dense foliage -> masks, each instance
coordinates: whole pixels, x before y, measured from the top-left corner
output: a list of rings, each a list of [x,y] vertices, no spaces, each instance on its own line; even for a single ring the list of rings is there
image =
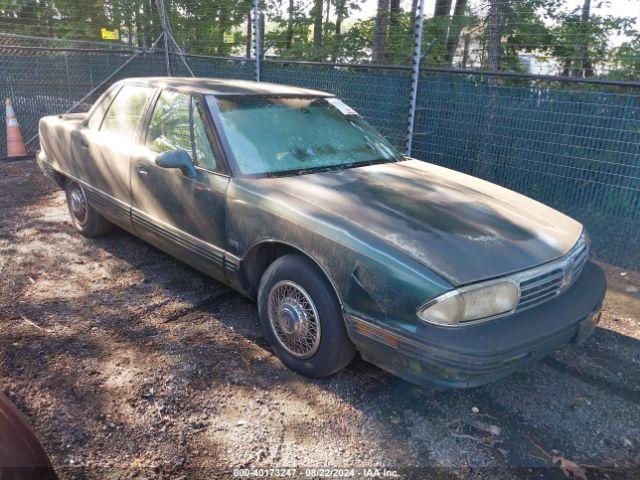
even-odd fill
[[[575,76],[607,75],[624,79],[637,79],[640,72],[640,35],[636,29],[635,9],[629,8],[629,16],[602,15],[608,2],[587,0],[437,0],[424,19],[423,53],[425,65],[465,68],[484,68]],[[377,0],[375,16],[362,19],[365,0],[262,0],[260,22],[264,27],[262,50],[267,57],[340,62],[372,62],[384,64],[409,64],[412,57],[419,1]],[[149,47],[162,30],[157,0],[4,0],[0,5],[0,32],[72,39],[101,40],[101,28],[118,29],[119,41],[141,47]],[[182,49],[190,53],[226,56],[252,55],[253,24],[251,0],[165,0],[174,37]],[[615,36],[623,41],[611,42]]]

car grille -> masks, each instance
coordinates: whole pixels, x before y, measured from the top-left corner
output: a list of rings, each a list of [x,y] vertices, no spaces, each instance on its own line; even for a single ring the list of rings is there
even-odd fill
[[[521,294],[517,309],[519,310],[539,304],[559,294],[563,283],[564,273],[562,269],[559,268],[520,283]]]
[[[548,265],[524,272],[518,275],[520,290],[520,298],[516,310],[521,310],[533,307],[549,300],[560,294],[570,287],[582,272],[588,257],[588,245],[582,236],[575,247],[563,258]]]

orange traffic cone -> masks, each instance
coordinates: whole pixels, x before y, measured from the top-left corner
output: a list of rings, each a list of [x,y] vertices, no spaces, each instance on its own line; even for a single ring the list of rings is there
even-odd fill
[[[6,124],[7,146],[7,159],[13,159],[29,156],[19,126],[11,100],[7,98],[5,103],[6,107]]]

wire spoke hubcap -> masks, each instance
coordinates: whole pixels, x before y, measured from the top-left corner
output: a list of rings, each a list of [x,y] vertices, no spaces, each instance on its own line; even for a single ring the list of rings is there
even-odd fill
[[[70,195],[70,200],[71,210],[74,216],[79,223],[84,224],[87,220],[87,204],[85,195],[81,188],[78,184],[74,182],[71,188]]]
[[[268,315],[271,328],[280,345],[291,355],[297,358],[303,359],[311,357],[318,349],[320,341],[320,326],[319,317],[315,306],[311,298],[302,287],[291,281],[281,281],[272,287],[268,299]]]

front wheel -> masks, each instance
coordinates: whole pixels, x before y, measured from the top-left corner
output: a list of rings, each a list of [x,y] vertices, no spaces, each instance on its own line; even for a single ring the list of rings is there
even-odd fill
[[[258,295],[258,312],[265,336],[276,354],[285,365],[297,372],[312,378],[324,378],[342,370],[352,359],[355,353],[355,347],[348,338],[340,305],[332,288],[328,281],[308,259],[298,254],[289,254],[276,259],[268,268],[261,279]]]
[[[73,180],[67,180],[65,184],[65,190],[68,207],[72,222],[77,230],[85,236],[90,237],[97,237],[105,235],[112,230],[112,224],[107,220],[97,211],[93,207],[87,200],[85,193],[81,185],[77,182]]]

